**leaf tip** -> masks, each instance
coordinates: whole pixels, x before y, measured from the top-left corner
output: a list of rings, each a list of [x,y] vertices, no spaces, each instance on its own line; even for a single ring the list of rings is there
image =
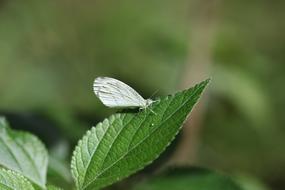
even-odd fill
[[[201,92],[202,94],[202,92],[207,86],[210,82],[211,82],[212,78],[207,78],[207,79],[203,81],[196,85],[196,87],[200,88]]]
[[[200,83],[202,83],[206,86],[207,85],[212,81],[212,78],[210,77],[205,80]]]

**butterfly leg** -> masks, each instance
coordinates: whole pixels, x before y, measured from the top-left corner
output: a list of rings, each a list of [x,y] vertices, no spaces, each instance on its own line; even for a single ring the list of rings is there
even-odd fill
[[[151,108],[145,107],[140,107],[139,110],[141,111],[142,110],[146,111],[148,108],[153,114],[157,115],[158,114],[154,112]]]
[[[156,111],[155,113],[151,108],[145,108],[148,109],[154,114],[157,115]]]

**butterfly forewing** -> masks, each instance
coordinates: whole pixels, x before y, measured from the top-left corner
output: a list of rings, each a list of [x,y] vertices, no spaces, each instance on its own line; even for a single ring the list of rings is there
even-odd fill
[[[136,91],[126,84],[118,80],[112,78],[106,77],[99,77],[94,80],[93,88],[94,92],[98,98],[102,101],[103,104],[109,107],[141,107],[145,106],[146,102],[147,101],[136,92]]]

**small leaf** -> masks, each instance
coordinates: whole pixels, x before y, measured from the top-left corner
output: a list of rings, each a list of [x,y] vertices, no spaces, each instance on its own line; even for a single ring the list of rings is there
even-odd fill
[[[180,190],[190,190],[188,189],[195,190],[242,190],[242,188],[234,181],[229,177],[210,170],[199,168],[183,168],[179,169],[170,170],[165,174],[161,176],[153,177],[148,181],[141,183],[134,187],[135,190],[163,190],[167,189]]]
[[[0,189],[3,190],[34,190],[34,189],[32,185],[28,180],[18,173],[10,170],[8,170],[1,168],[0,171]]]
[[[78,189],[83,190],[100,189],[132,174],[150,163],[159,156],[168,145],[172,141],[195,104],[209,81],[207,80],[192,88],[171,96],[167,96],[156,102],[148,108],[137,113],[123,113],[115,114],[101,123],[91,129],[79,142],[75,149],[71,164],[72,172],[74,178]]]
[[[38,138],[31,134],[26,132],[16,131],[10,129],[7,123],[4,118],[0,118],[0,165],[8,169],[18,172],[24,176],[36,185],[42,188],[46,187],[45,186],[46,180],[46,175],[48,159],[48,155],[46,150],[43,144]]]

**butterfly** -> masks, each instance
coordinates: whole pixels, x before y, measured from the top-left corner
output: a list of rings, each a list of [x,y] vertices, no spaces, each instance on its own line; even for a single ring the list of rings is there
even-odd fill
[[[134,108],[138,107],[141,109],[145,109],[149,106],[155,101],[151,99],[145,99],[137,92],[132,88],[126,84],[116,79],[107,77],[99,77],[94,80],[93,89],[95,94],[101,101],[105,106],[113,108]]]

